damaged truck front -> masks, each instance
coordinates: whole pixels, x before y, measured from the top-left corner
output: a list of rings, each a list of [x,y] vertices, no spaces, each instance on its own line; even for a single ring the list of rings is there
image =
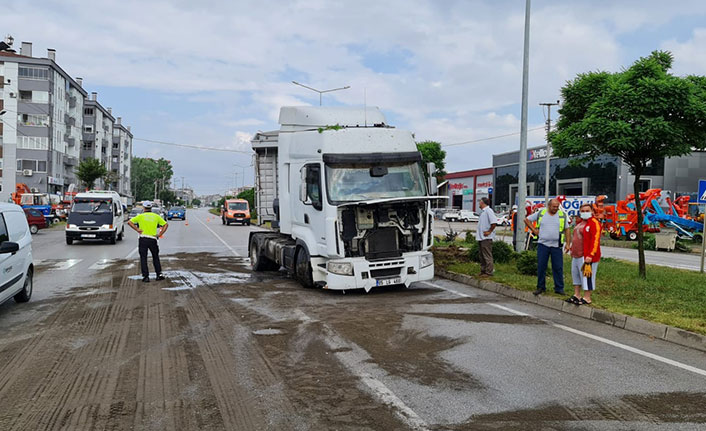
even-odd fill
[[[254,271],[287,268],[304,286],[343,290],[363,288],[367,291],[376,286],[404,284],[431,279],[434,273],[433,256],[428,250],[433,243],[431,204],[438,197],[429,195],[430,184],[425,179],[421,157],[411,133],[386,126],[382,114],[376,109],[284,107],[280,114],[281,130],[256,135],[253,144],[256,155],[256,186],[259,220],[271,221],[274,231],[252,232],[248,248]],[[259,202],[271,202],[268,209]]]

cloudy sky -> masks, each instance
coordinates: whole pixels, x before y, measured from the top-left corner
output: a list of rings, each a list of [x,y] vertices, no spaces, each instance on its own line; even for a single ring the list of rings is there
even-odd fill
[[[14,36],[16,42],[33,41],[34,56],[46,56],[46,48],[57,49],[57,61],[70,75],[83,77],[85,90],[99,92],[99,101],[130,125],[136,138],[243,151],[221,152],[185,149],[135,140],[134,155],[166,158],[172,161],[176,174],[200,194],[221,192],[235,184],[253,184],[249,140],[256,131],[276,129],[279,106],[318,104],[318,95],[291,84],[292,79],[320,89],[351,85],[351,89],[324,95],[324,105],[362,105],[367,93],[367,103],[381,108],[391,125],[413,131],[418,140],[433,139],[447,145],[519,132],[524,11],[524,1],[516,0],[259,1],[48,0],[39,2],[4,0],[0,17],[0,32]],[[658,48],[674,52],[676,74],[706,74],[706,1],[604,0],[534,0],[532,6],[529,103],[530,129],[539,129],[545,120],[538,103],[558,100],[561,84],[581,72],[600,69],[615,71]],[[519,148],[519,134],[507,137],[447,147],[447,171],[489,167],[492,154]],[[529,132],[529,146],[542,145],[544,136],[542,129]]]

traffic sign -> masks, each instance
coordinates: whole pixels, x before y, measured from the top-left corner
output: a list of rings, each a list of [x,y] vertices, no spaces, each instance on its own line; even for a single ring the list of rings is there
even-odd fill
[[[493,189],[492,187],[488,187],[488,193],[491,194],[493,193]]]
[[[706,204],[706,180],[699,180],[698,193],[697,199],[699,204]]]

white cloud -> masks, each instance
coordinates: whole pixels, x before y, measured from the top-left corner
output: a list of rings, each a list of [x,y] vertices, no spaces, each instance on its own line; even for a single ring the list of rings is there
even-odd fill
[[[662,48],[671,51],[675,58],[673,73],[680,75],[687,75],[694,74],[703,75],[706,70],[706,57],[704,54],[704,46],[706,46],[706,28],[697,28],[693,30],[691,39],[681,43],[674,39],[670,39],[662,44]]]

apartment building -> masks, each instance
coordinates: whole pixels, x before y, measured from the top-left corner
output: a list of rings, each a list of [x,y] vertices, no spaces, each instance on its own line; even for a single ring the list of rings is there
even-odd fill
[[[77,183],[75,173],[80,152],[83,104],[86,94],[78,80],[71,78],[56,62],[56,51],[48,48],[46,57],[33,57],[32,44],[23,41],[19,54],[12,50],[0,51],[0,149],[0,166],[1,170],[0,201],[8,201],[16,183],[22,183],[41,192],[62,194],[71,183]]]
[[[84,90],[82,78],[72,78],[56,62],[56,51],[48,48],[46,57],[33,57],[32,43],[22,42],[19,54],[12,48],[12,38],[7,38],[10,48],[0,51],[0,201],[8,201],[17,184],[22,183],[39,192],[63,195],[72,184],[80,184],[76,174],[79,162],[90,157],[103,161],[107,169],[115,173],[116,182],[105,185],[101,179],[94,186],[112,189],[129,198],[132,194],[130,185],[132,145],[132,135],[129,128],[114,117],[110,108],[105,108],[99,103],[95,92],[90,95]]]

